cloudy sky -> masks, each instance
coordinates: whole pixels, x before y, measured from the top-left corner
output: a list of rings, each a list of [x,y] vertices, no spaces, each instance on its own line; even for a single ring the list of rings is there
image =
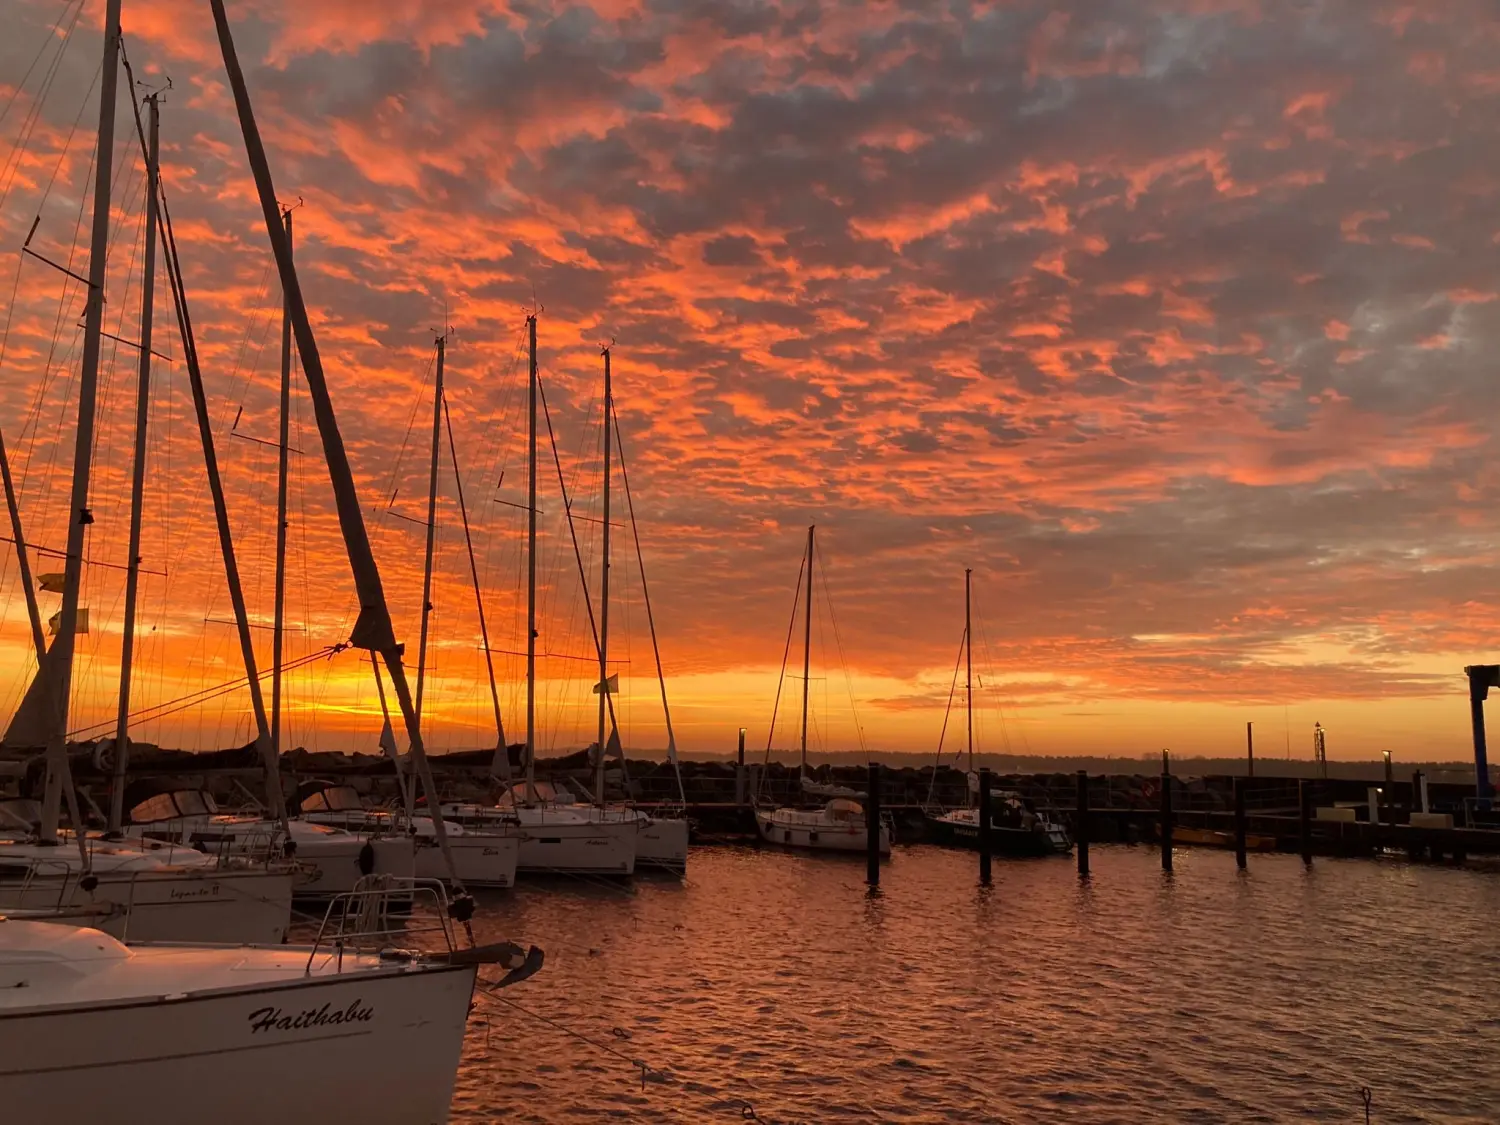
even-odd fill
[[[925,750],[937,744],[963,628],[963,570],[974,569],[976,705],[987,750],[1232,752],[1253,719],[1264,752],[1307,756],[1316,719],[1335,757],[1465,755],[1464,664],[1493,656],[1497,477],[1494,444],[1500,250],[1500,20],[1479,0],[1071,0],[933,3],[598,0],[595,4],[230,0],[229,9],[282,200],[293,204],[300,271],[401,636],[416,654],[435,334],[450,325],[447,384],[494,647],[524,648],[525,315],[538,309],[540,364],[575,513],[598,516],[599,345],[613,341],[617,405],[678,740],[684,750],[727,751],[741,725],[765,745],[808,524],[819,526],[812,679],[815,747]],[[275,468],[276,430],[280,299],[206,0],[126,0],[125,44],[142,88],[163,87],[163,160],[262,663],[269,659]],[[0,235],[60,261],[85,269],[103,0],[0,0],[10,34],[0,44]],[[153,375],[137,707],[153,707],[241,674],[182,363],[159,360]],[[62,545],[81,321],[79,287],[36,259],[19,257],[0,274],[7,323],[0,398],[29,537]],[[427,718],[437,747],[493,744],[493,726],[451,470],[444,464]],[[588,628],[543,423],[541,746],[565,748],[592,737]],[[297,392],[288,601],[293,656],[346,640],[353,602],[315,430]],[[373,681],[357,653],[341,653],[289,676],[291,742],[369,749],[379,728]],[[136,355],[118,344],[105,350],[90,560],[124,562]],[[628,523],[616,529],[614,621],[628,745],[663,745],[661,710]],[[106,328],[139,336],[142,162],[122,97]],[[113,714],[123,601],[120,571],[90,565],[74,728]],[[247,692],[142,719],[143,738],[217,746],[247,735]],[[32,667],[13,559],[6,557],[0,705],[14,707]],[[508,737],[523,733],[523,662],[502,651],[496,664]],[[775,743],[794,746],[801,681],[786,679]],[[162,283],[155,316],[161,351],[181,356]],[[599,523],[580,520],[580,551],[595,569]]]

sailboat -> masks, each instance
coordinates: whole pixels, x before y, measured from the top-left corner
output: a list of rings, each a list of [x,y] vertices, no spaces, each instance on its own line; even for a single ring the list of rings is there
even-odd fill
[[[304,820],[353,830],[407,835],[416,846],[416,874],[427,878],[446,879],[448,862],[436,846],[437,826],[432,815],[419,815],[414,794],[406,776],[392,730],[379,664],[373,666],[384,723],[380,742],[395,766],[403,802],[400,814],[365,808],[356,791],[347,786],[304,785],[299,791],[299,808]],[[520,833],[515,825],[502,821],[466,826],[444,819],[453,873],[466,884],[503,889],[514,885],[520,854]],[[446,408],[444,385],[447,336],[441,334],[435,342],[434,396],[420,633],[414,706],[419,724],[422,720],[430,625],[440,459]],[[497,689],[463,492],[456,447],[450,421],[448,427],[449,446],[476,598],[497,728],[502,746],[503,736]]]
[[[618,681],[608,673],[611,554],[611,439],[617,426],[614,410],[611,367],[612,347],[603,347],[603,424],[602,509],[600,609],[596,639],[599,664],[599,681],[593,689],[598,696],[595,789],[595,797],[603,817],[614,817],[636,827],[636,861],[639,866],[656,868],[682,874],[686,872],[689,844],[689,823],[685,817],[653,815],[624,803],[608,802],[606,794],[606,751],[614,749],[624,764],[613,700]],[[652,627],[653,651],[657,651],[657,668],[667,725],[669,758],[676,768],[676,751],[653,623]],[[606,718],[609,730],[606,739]]]
[[[992,854],[1025,857],[1068,854],[1073,847],[1065,828],[1042,811],[1034,808],[1018,792],[998,790],[991,793],[989,839]],[[930,811],[925,814],[926,836],[930,842],[975,849],[980,846],[980,812],[978,805],[979,778],[974,765],[971,569],[965,569],[965,622],[963,636],[965,671],[967,753],[967,806],[949,811]],[[940,766],[942,749],[939,744],[938,755]]]
[[[525,779],[505,786],[495,805],[451,803],[440,806],[441,818],[480,830],[496,826],[516,825],[520,836],[518,872],[539,874],[576,873],[629,876],[635,872],[639,831],[636,822],[593,805],[574,803],[569,793],[535,779],[536,738],[537,544],[537,488],[538,414],[537,319],[534,313],[527,317],[529,348],[528,521],[527,544],[527,665]],[[502,730],[495,758],[509,764]]]
[[[108,833],[102,838],[85,830],[64,752],[69,717],[85,531],[88,524],[109,222],[119,47],[120,0],[107,6],[89,276],[78,392],[71,508],[80,515],[70,521],[56,641],[48,649],[43,635],[7,453],[0,441],[0,468],[38,664],[37,673],[6,734],[20,745],[46,743],[48,765],[42,801],[34,810],[11,805],[0,841],[0,909],[116,907],[106,925],[113,933],[177,940],[281,940],[289,923],[293,866],[276,856],[225,858],[145,846],[121,838],[121,794],[127,750],[131,668],[140,564],[141,518],[152,351],[151,335],[160,211],[159,99],[148,97],[149,139],[137,113],[137,130],[147,168],[146,222],[124,632],[116,739],[117,754]],[[169,255],[168,268],[180,317],[185,317],[180,275]],[[60,803],[67,799],[72,829],[60,830]],[[200,372],[192,368],[195,401],[202,406]],[[228,559],[232,590],[238,592],[237,575]],[[210,448],[204,449],[211,477],[215,475]]]
[[[0,1099],[10,1121],[108,1121],[124,1125],[148,1125],[210,1118],[226,1123],[344,1121],[390,1125],[447,1120],[479,967],[493,964],[509,970],[494,988],[519,982],[539,970],[543,955],[507,943],[457,950],[446,899],[430,887],[413,887],[432,922],[419,940],[429,951],[415,951],[410,930],[387,928],[389,891],[363,891],[332,907],[313,945],[124,944],[99,929],[0,916]]]
[[[756,807],[754,813],[760,838],[768,843],[809,850],[863,852],[869,847],[865,808],[853,795],[834,796],[818,809]],[[808,730],[811,633],[813,606],[813,569],[815,561],[815,526],[809,526],[805,558],[806,590],[799,783],[809,795],[820,796],[817,785],[807,774],[807,734]],[[882,821],[879,830],[879,847],[881,855],[889,855],[891,850],[890,826]]]

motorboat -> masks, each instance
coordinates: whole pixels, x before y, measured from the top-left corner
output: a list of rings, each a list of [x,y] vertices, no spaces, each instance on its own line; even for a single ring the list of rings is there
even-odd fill
[[[431,816],[413,815],[408,823],[404,814],[366,807],[354,787],[307,783],[298,790],[299,820],[312,824],[334,827],[357,833],[375,833],[379,838],[408,834],[415,844],[415,869],[417,877],[450,880],[450,872],[438,844]],[[467,886],[508,888],[514,885],[520,855],[521,837],[519,826],[501,821],[482,826],[467,827],[444,818],[444,829],[458,879]]]
[[[759,836],[765,842],[788,847],[822,851],[865,852],[868,848],[868,829],[866,811],[860,802],[847,798],[834,798],[818,809],[774,808],[756,808],[755,815]],[[889,824],[882,822],[879,829],[880,855],[887,856],[891,854],[891,834]]]
[[[129,824],[124,827],[128,837],[190,846],[219,854],[258,857],[281,855],[295,858],[298,870],[293,892],[298,899],[324,899],[351,891],[363,876],[378,873],[407,879],[416,875],[415,844],[406,833],[387,834],[377,831],[352,832],[295,818],[288,821],[288,835],[278,824],[259,815],[221,813],[212,795],[204,790],[180,789],[161,790],[130,803]]]
[[[510,971],[500,986],[532,975],[542,964],[539,949],[527,954],[508,944],[456,951],[446,917],[438,910],[448,946],[429,953],[399,946],[402,931],[379,932],[363,943],[326,925],[312,946],[127,944],[95,928],[0,918],[0,1100],[10,1121],[108,1121],[115,1125],[170,1125],[211,1119],[221,1125],[349,1121],[380,1125],[446,1122],[479,966],[496,963]],[[343,918],[381,916],[363,901],[341,904]]]
[[[546,782],[522,781],[507,787],[493,806],[469,803],[444,804],[441,811],[445,821],[456,821],[468,828],[506,824],[515,825],[520,837],[518,872],[537,874],[571,874],[632,875],[635,869],[640,828],[636,817],[623,815],[620,811],[577,802],[569,791]]]

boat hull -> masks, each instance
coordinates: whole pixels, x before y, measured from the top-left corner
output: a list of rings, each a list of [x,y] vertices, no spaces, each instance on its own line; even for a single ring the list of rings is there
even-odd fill
[[[1180,826],[1174,826],[1172,832],[1173,846],[1198,846],[1225,849],[1235,849],[1236,843],[1233,832]],[[1246,833],[1245,841],[1246,851],[1274,851],[1277,847],[1277,839],[1273,836]],[[1160,838],[1160,824],[1155,827],[1155,835]]]
[[[77,873],[53,875],[41,874],[14,883],[0,882],[0,912],[62,908],[83,909],[102,905],[117,908],[117,912],[98,921],[98,928],[121,940],[161,942],[279,944],[284,940],[289,922],[293,895],[293,876],[290,872],[263,869],[223,870],[204,869],[179,872],[152,870],[98,874],[92,890],[85,890]]]
[[[1025,858],[1065,855],[1072,851],[1072,843],[1059,827],[1049,832],[992,824],[990,832],[991,855]],[[925,820],[926,838],[929,842],[945,846],[979,850],[979,825],[957,823],[929,815]]]
[[[514,885],[520,858],[521,840],[515,835],[487,835],[467,832],[463,835],[449,835],[448,841],[458,878],[467,886],[494,888],[508,888]],[[418,877],[451,881],[451,876],[435,837],[423,837],[416,840],[416,873]]]
[[[664,870],[679,874],[686,874],[689,845],[689,823],[686,819],[650,817],[639,822],[636,843],[636,863],[638,867]]]
[[[411,839],[405,836],[378,837],[367,840],[351,835],[299,843],[295,858],[302,872],[294,886],[294,896],[300,900],[321,900],[353,891],[361,878],[368,874],[388,875],[408,880],[417,874],[415,847]]]
[[[120,1001],[70,1008],[0,1013],[0,1100],[10,1121],[109,1122],[113,1125],[167,1125],[212,1120],[219,1125],[262,1125],[266,1122],[358,1121],[363,1125],[436,1125],[447,1121],[476,970],[473,966],[322,977],[144,1001]]]
[[[519,872],[533,874],[584,874],[631,875],[635,871],[637,826],[630,821],[594,822],[549,821],[544,817],[530,822],[523,821],[520,830]]]
[[[868,848],[868,831],[865,826],[822,823],[814,824],[781,819],[774,811],[756,810],[755,817],[760,838],[765,842],[779,846],[814,851],[847,852],[866,852]],[[887,857],[892,850],[889,827],[882,823],[880,830],[880,852]]]

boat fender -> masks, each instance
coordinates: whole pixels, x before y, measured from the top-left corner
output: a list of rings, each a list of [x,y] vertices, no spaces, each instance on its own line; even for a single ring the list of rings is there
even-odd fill
[[[373,873],[375,864],[375,853],[372,843],[367,840],[359,852],[357,862],[359,871],[364,875],[369,875]]]
[[[289,839],[283,845],[284,858],[293,859],[297,851],[297,844],[295,840]]]
[[[87,893],[91,893],[99,886],[99,879],[95,874],[90,873],[83,876],[79,881],[79,887]]]
[[[449,905],[448,910],[450,917],[462,923],[468,923],[475,914],[475,903],[473,897],[467,894],[461,894],[456,896]]]

